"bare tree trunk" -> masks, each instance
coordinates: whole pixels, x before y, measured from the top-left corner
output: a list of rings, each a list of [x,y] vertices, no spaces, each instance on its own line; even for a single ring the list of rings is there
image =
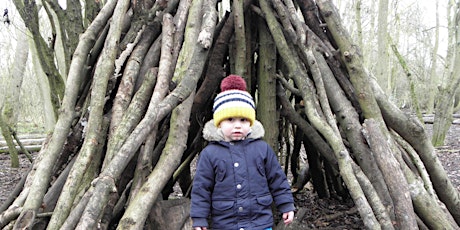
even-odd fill
[[[460,59],[460,46],[457,41],[460,41],[460,36],[458,32],[458,26],[460,22],[460,13],[454,10],[455,14],[452,18],[451,27],[449,27],[449,33],[452,34],[452,43],[454,52],[452,53],[452,63],[448,64],[447,74],[448,78],[438,87],[439,93],[436,98],[435,117],[433,124],[433,133],[431,141],[434,146],[440,146],[444,144],[447,132],[452,123],[452,117],[455,93],[460,83],[460,67],[456,64]],[[451,8],[459,9],[457,5]]]
[[[427,109],[426,112],[427,114],[431,114],[434,108],[434,104],[437,90],[436,87],[438,84],[440,80],[440,78],[437,72],[438,55],[439,45],[440,36],[439,33],[440,29],[439,8],[439,0],[436,0],[436,16],[435,37],[434,46],[431,53],[431,67],[429,76],[428,76],[430,80],[429,81],[428,89],[430,89],[428,95]]]
[[[52,132],[56,123],[56,118],[54,115],[54,111],[53,106],[51,102],[50,92],[50,88],[48,80],[38,60],[38,55],[36,55],[37,51],[34,46],[31,45],[31,48],[33,67],[37,80],[40,93],[40,98],[43,104],[43,112],[45,132],[50,133]],[[33,42],[30,40],[29,44]]]
[[[435,117],[433,125],[433,129],[432,142],[434,146],[440,146],[444,144],[445,137],[452,123],[452,118],[454,102],[454,97],[458,88],[460,84],[460,68],[457,64],[460,60],[460,35],[458,27],[460,18],[460,13],[456,10],[454,25],[453,27],[455,32],[455,51],[453,54],[453,61],[451,66],[452,70],[449,71],[448,79],[441,84],[439,91],[438,97],[436,98]]]
[[[398,223],[398,228],[405,229],[413,229],[417,228],[417,225],[409,193],[409,187],[398,162],[393,155],[392,150],[386,138],[379,130],[379,126],[377,122],[371,119],[372,120],[366,120],[364,124],[364,135],[370,145],[373,152],[377,152],[376,157],[377,163],[384,176],[385,181],[388,186],[391,198],[393,198],[395,218]]]
[[[391,81],[391,77],[390,72],[388,68],[389,64],[388,39],[389,34],[388,31],[388,20],[389,12],[388,14],[389,4],[389,0],[379,0],[378,11],[378,30],[377,34],[378,46],[378,60],[376,68],[377,68],[377,72],[376,76],[380,85],[382,85],[387,95],[391,95],[391,87],[392,89]]]
[[[234,70],[235,74],[247,77],[248,76],[246,68],[246,63],[250,60],[246,60],[246,41],[245,24],[245,20],[243,8],[243,0],[234,0],[232,4],[232,10],[234,13],[234,18],[233,16],[235,27],[235,34],[234,32],[235,40],[235,48],[234,46],[235,54],[235,63]],[[249,84],[248,87],[252,87]]]
[[[27,63],[29,51],[28,41],[28,37],[19,35],[18,37],[20,38],[17,42],[15,54],[11,74],[7,79],[7,86],[4,90],[4,99],[0,111],[1,128],[2,134],[7,142],[9,149],[11,160],[11,167],[18,168],[19,164],[18,152],[13,141],[13,134],[15,133],[18,120],[18,116],[21,104],[19,102],[23,79],[26,65],[23,63]]]
[[[37,6],[34,1],[32,2],[28,1],[28,2],[19,1],[15,0],[14,3],[24,22],[27,28],[34,36],[32,37],[39,56],[39,61],[48,79],[51,89],[50,94],[53,106],[54,115],[57,117],[58,115],[58,110],[62,101],[64,94],[65,83],[57,68],[54,63],[55,63],[53,51],[51,47],[55,44],[53,42],[49,43],[42,37],[40,33],[38,11],[40,10]],[[52,40],[56,38],[50,38]]]
[[[189,197],[194,160],[206,144],[201,136],[204,123],[211,119],[211,108],[221,80],[226,75],[238,73],[246,75],[250,92],[256,100],[258,117],[266,127],[266,139],[277,152],[287,153],[283,165],[293,171],[296,189],[301,189],[311,175],[315,189],[321,197],[339,196],[348,200],[352,199],[367,229],[416,229],[420,226],[458,228],[458,193],[448,179],[422,126],[399,110],[388,99],[364,67],[359,47],[352,43],[330,1],[297,0],[233,1],[232,12],[217,18],[219,1],[190,0],[184,1],[125,1],[107,2],[79,39],[68,71],[67,86],[54,132],[46,139],[20,194],[0,216],[0,227],[51,229],[148,229],[162,214],[157,209],[161,202],[166,208],[172,192],[181,192],[185,200]],[[177,219],[178,225],[190,219],[184,208]],[[300,147],[306,150],[309,166],[300,161]],[[50,220],[41,217],[44,212],[53,212]],[[306,20],[302,22],[298,9]],[[177,181],[181,191],[177,191]]]
[[[264,22],[261,20],[257,23],[260,23],[259,27],[260,47],[261,51],[258,60],[258,75],[257,82],[259,82],[259,90],[258,96],[260,99],[260,103],[257,109],[258,118],[265,127],[279,127],[278,120],[279,120],[278,115],[274,116],[272,115],[277,113],[276,102],[276,79],[275,75],[276,57],[276,49],[273,49],[274,43]],[[279,149],[278,139],[279,133],[279,129],[275,128],[265,134],[265,139],[273,149]]]
[[[413,78],[412,75],[411,71],[410,71],[404,58],[399,52],[397,48],[394,44],[391,44],[391,47],[400,64],[404,71],[406,76],[408,79],[409,83],[410,97],[412,102],[412,106],[415,110],[415,112],[418,118],[421,122],[423,121],[423,117],[422,112],[420,108],[419,101],[416,92],[416,83]]]
[[[3,116],[0,116],[0,126],[1,132],[4,138],[7,143],[8,151],[10,156],[11,162],[11,167],[15,168],[19,168],[19,156],[18,151],[15,147],[15,145],[13,141],[13,137],[12,128],[4,121]]]

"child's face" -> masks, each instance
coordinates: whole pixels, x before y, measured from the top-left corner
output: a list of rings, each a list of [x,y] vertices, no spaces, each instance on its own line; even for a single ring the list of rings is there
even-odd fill
[[[246,138],[251,129],[250,125],[250,121],[246,118],[238,117],[231,117],[233,118],[228,118],[224,120],[219,124],[219,128],[221,129],[225,139],[225,141],[233,141],[242,140]]]

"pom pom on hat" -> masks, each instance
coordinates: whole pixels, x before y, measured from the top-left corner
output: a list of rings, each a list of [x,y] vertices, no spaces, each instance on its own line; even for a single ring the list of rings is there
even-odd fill
[[[237,75],[229,75],[221,81],[221,86],[220,84],[221,91],[232,90],[239,90],[246,91],[246,84],[245,80],[241,77]]]
[[[241,77],[237,75],[230,75],[223,79],[220,86],[222,91],[216,97],[214,101],[213,109],[213,113],[214,125],[219,126],[220,122],[226,119],[233,117],[242,117],[246,118],[251,122],[251,127],[255,120],[255,104],[252,97],[246,90],[246,84],[245,80]]]

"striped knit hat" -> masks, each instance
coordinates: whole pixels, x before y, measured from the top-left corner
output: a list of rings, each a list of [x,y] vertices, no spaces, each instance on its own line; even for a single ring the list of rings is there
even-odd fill
[[[219,126],[220,122],[228,118],[235,117],[242,117],[246,118],[251,122],[251,127],[255,120],[255,105],[254,101],[252,97],[246,90],[246,84],[245,80],[241,77],[236,75],[230,75],[222,80],[220,87],[221,87],[221,91],[216,97],[214,101],[213,110],[213,117],[215,126]]]

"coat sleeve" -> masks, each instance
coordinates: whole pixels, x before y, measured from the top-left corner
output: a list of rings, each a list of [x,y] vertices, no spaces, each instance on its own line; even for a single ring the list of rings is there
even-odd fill
[[[214,184],[214,171],[210,160],[208,156],[209,152],[208,153],[205,148],[202,152],[197,162],[197,166],[192,188],[191,199],[191,208],[190,215],[193,221],[193,227],[207,227],[208,225],[207,219],[210,214],[211,206],[211,199],[212,191]]]
[[[279,163],[277,158],[274,152],[268,144],[266,144],[267,152],[267,158],[265,166],[266,175],[269,188],[274,200],[274,202],[279,212],[283,213],[295,210],[294,201],[290,187],[289,183],[285,174]]]

